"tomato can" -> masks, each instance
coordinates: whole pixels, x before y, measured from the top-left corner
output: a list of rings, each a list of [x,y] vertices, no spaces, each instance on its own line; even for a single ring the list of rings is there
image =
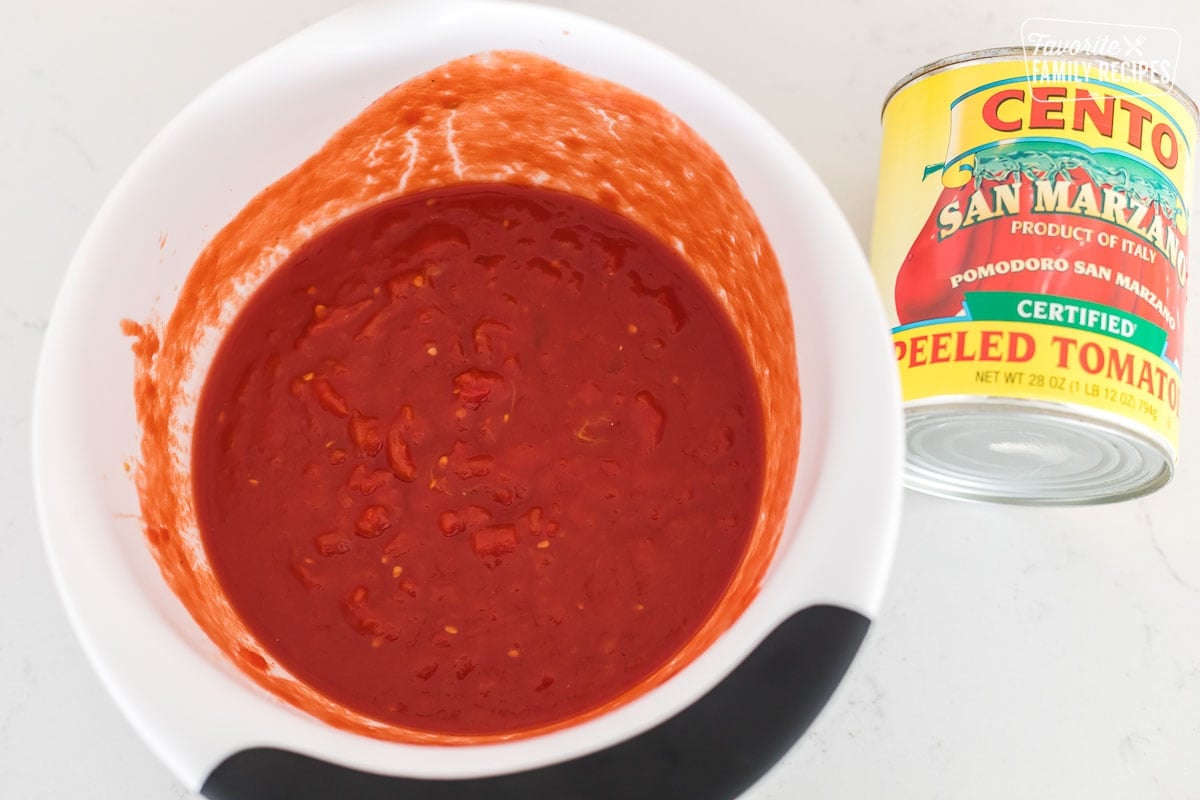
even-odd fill
[[[1125,63],[1083,54],[1057,56],[1053,63],[1032,64],[1018,47],[968,53],[935,62],[902,79],[884,101],[880,180],[871,245],[871,265],[893,324],[894,357],[900,372],[907,427],[906,483],[914,489],[955,498],[1039,504],[1084,504],[1123,500],[1151,492],[1169,482],[1177,460],[1196,104],[1180,91]]]

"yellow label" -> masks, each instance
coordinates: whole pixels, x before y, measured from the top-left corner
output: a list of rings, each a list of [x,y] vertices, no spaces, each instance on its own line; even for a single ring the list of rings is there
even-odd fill
[[[1145,98],[1132,91],[1098,79],[1089,80],[1081,74],[1079,80],[1048,85],[1032,83],[1023,72],[991,80],[950,99],[950,129],[942,173],[945,186],[960,186],[971,180],[975,154],[1012,139],[1064,140],[1098,150],[1122,153],[1141,160],[1169,180],[1179,190],[1188,185],[1191,160],[1187,152],[1192,136],[1189,115],[1180,109],[1167,110],[1170,105],[1179,105],[1170,97]],[[1092,64],[1082,63],[1081,73],[1089,72]]]
[[[1168,364],[1144,349],[1106,335],[1035,323],[972,321],[949,321],[900,329],[894,333],[894,352],[901,376],[903,398],[906,402],[951,395],[969,395],[1031,399],[1074,404],[1140,421],[1177,449],[1179,438],[1180,377]]]
[[[1031,76],[1019,54],[950,66],[918,78],[898,90],[886,105],[880,176],[870,250],[872,268],[893,327],[896,355],[906,402],[949,396],[986,396],[1068,403],[1113,414],[1150,429],[1176,448],[1194,161],[1197,123],[1193,106],[1153,85],[1120,78],[1097,62],[1081,59],[1065,74]]]

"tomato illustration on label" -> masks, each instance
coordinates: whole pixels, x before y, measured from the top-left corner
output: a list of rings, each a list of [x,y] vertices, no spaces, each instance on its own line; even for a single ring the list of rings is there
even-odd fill
[[[1182,300],[1187,274],[1187,213],[1173,188],[1149,169],[1131,159],[1065,146],[1060,142],[1044,148],[1025,141],[1017,146],[999,146],[975,159],[972,179],[962,186],[944,188],[897,273],[894,299],[900,324],[963,315],[966,291],[1018,292],[1070,297],[1111,307],[1142,318],[1167,332],[1165,357],[1178,365],[1182,354]]]
[[[969,262],[967,249],[972,249],[977,231],[943,244],[938,223],[940,210],[962,205],[969,199],[972,187],[968,185],[957,188],[945,188],[901,265],[895,279],[894,300],[899,321],[905,325],[928,319],[953,316],[961,310],[962,292],[947,291],[952,274]]]

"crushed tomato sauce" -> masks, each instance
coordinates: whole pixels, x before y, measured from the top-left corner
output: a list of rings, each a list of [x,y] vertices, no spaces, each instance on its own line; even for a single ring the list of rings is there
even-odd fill
[[[200,397],[192,448],[195,507],[208,560],[237,613],[270,655],[302,681],[356,712],[405,728],[465,735],[508,733],[559,722],[609,702],[669,662],[699,629],[731,583],[756,523],[764,476],[764,432],[757,384],[741,339],[717,301],[678,254],[619,214],[565,193],[516,185],[478,184],[428,190],[378,204],[349,216],[297,249],[249,299],[223,338]]]

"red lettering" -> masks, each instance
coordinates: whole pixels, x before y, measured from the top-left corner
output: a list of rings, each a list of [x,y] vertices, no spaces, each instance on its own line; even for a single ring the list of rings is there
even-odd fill
[[[940,332],[933,335],[932,340],[932,352],[929,363],[943,363],[951,361],[949,353],[949,345],[951,336],[950,332]]]
[[[1178,142],[1172,128],[1166,123],[1158,123],[1153,129],[1151,135],[1151,142],[1154,153],[1157,159],[1165,168],[1170,169],[1176,166],[1178,159]],[[1170,150],[1169,155],[1164,153],[1163,146],[1164,138],[1170,142]]]
[[[1035,352],[1035,339],[1030,335],[1023,332],[1014,332],[1010,334],[1007,358],[1008,361],[1014,363],[1022,363],[1031,360]]]
[[[1120,107],[1129,114],[1130,120],[1128,137],[1127,141],[1130,146],[1140,149],[1142,145],[1143,131],[1145,123],[1152,117],[1151,112],[1134,104],[1124,98],[1120,103]]]
[[[1001,347],[1000,348],[1003,332],[994,330],[981,331],[981,353],[979,357],[979,361],[998,361],[1002,360]]]
[[[1022,363],[1031,361],[1036,354],[1037,344],[1035,338],[1028,333],[997,330],[961,331],[942,331],[927,335],[921,335],[893,342],[894,356],[899,363],[911,368],[941,363],[983,361]]]
[[[972,361],[976,360],[976,354],[968,349],[967,344],[967,332],[963,331],[958,331],[955,335],[956,339],[955,356],[955,361]]]
[[[1079,350],[1079,358],[1082,368],[1091,375],[1099,374],[1104,368],[1105,359],[1103,350],[1099,345],[1093,342],[1088,342],[1081,346]]]
[[[1153,395],[1154,393],[1154,375],[1152,366],[1150,362],[1143,359],[1137,384],[1137,389],[1145,391]]]
[[[1049,117],[1051,113],[1062,114],[1064,105],[1061,99],[1052,101],[1052,98],[1064,98],[1068,95],[1065,87],[1038,87],[1032,88],[1032,105],[1029,125],[1031,129],[1061,129],[1065,127],[1065,120],[1060,117],[1054,118]]]
[[[1058,352],[1057,366],[1060,368],[1067,368],[1070,351],[1071,347],[1078,344],[1076,340],[1067,338],[1060,336],[1054,336],[1051,341],[1053,345],[1057,346]]]
[[[1112,137],[1115,114],[1115,98],[1111,96],[1105,96],[1103,109],[1087,89],[1078,89],[1075,97],[1072,129],[1076,131],[1085,131],[1085,116],[1101,135],[1108,138]]]
[[[1024,101],[1025,95],[1023,89],[1007,89],[995,93],[986,100],[982,109],[982,116],[984,123],[996,131],[1007,132],[1019,131],[1022,126],[1021,119],[1009,120],[1002,120],[999,115],[1000,107],[1005,103],[1012,100]]]
[[[925,347],[929,337],[926,335],[911,338],[909,345],[909,366],[914,367],[926,364],[926,351]]]

